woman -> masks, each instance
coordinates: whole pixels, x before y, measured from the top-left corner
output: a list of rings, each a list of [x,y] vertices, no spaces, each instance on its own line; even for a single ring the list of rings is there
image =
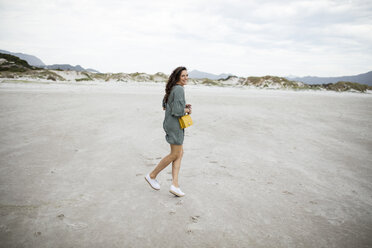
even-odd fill
[[[170,76],[167,83],[165,91],[166,93],[163,99],[163,110],[166,110],[163,125],[164,130],[166,133],[165,137],[170,146],[171,152],[163,158],[152,172],[146,175],[145,179],[153,189],[157,190],[161,189],[159,183],[156,178],[159,173],[172,162],[172,184],[170,188],[170,192],[175,195],[181,197],[185,195],[179,187],[178,180],[178,176],[183,155],[183,151],[184,129],[181,129],[178,119],[187,113],[191,115],[192,111],[191,104],[186,104],[183,86],[187,84],[188,76],[187,69],[184,67],[177,67]]]

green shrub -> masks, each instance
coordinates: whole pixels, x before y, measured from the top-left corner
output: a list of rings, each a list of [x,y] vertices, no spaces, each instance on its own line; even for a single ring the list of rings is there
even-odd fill
[[[0,67],[0,71],[4,71],[17,72],[23,72],[27,71],[27,69],[23,67],[20,67],[16,65],[8,67]]]
[[[334,84],[332,83],[327,84],[323,84],[324,86],[327,90],[342,91],[347,91],[351,89],[353,89],[360,92],[364,92],[368,89],[368,85],[367,85],[351,82],[340,81]]]
[[[93,81],[93,80],[88,73],[84,72],[81,73],[86,76],[89,80]]]
[[[204,79],[201,83],[201,84],[208,85],[220,86],[221,84],[213,80],[209,79]]]
[[[0,58],[4,58],[5,59],[9,62],[13,62],[17,65],[20,65],[29,69],[33,69],[32,68],[27,62],[27,61],[20,59],[19,57],[8,54],[0,53]]]
[[[75,79],[77,82],[82,81],[90,81],[90,79],[88,78],[81,78],[79,79]]]
[[[252,77],[248,77],[248,80],[252,83],[256,85],[260,83],[261,82],[261,78],[260,77],[256,77],[250,76]]]
[[[50,75],[47,77],[47,81],[48,80],[56,81],[56,78]]]

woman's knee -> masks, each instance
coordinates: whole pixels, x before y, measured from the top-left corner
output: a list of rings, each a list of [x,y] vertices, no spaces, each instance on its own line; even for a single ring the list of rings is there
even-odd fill
[[[183,152],[181,151],[173,151],[170,155],[170,156],[172,160],[172,161],[182,158],[183,154]]]

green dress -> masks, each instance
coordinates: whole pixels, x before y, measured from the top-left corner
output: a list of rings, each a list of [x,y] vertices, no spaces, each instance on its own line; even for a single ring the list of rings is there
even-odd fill
[[[184,90],[183,86],[176,84],[172,89],[169,96],[168,95],[168,100],[165,106],[166,107],[165,116],[163,123],[163,127],[166,134],[165,136],[166,140],[169,144],[182,145],[184,138],[184,129],[181,129],[178,118],[185,115],[184,108],[185,110],[186,104]]]

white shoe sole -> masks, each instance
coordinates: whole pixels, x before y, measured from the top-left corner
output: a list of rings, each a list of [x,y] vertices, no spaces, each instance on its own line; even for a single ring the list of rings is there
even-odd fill
[[[179,197],[183,197],[185,195],[180,195],[177,193],[171,190],[169,192]]]
[[[147,181],[149,185],[155,190],[161,190],[159,189],[154,188],[151,184],[147,179],[145,176],[146,183]]]

